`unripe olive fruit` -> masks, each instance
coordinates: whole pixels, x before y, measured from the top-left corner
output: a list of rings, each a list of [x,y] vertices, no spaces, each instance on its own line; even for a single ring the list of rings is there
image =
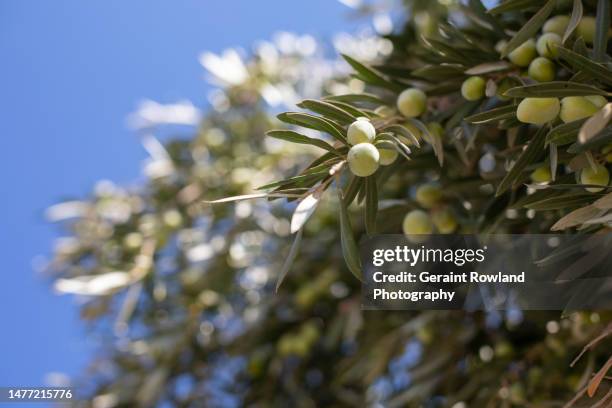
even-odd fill
[[[576,32],[578,36],[582,37],[587,44],[592,44],[595,37],[596,27],[596,21],[594,17],[583,17],[576,28]]]
[[[610,178],[609,172],[605,166],[597,164],[594,169],[592,166],[585,167],[581,172],[580,177],[581,184],[585,184],[606,186],[609,184]],[[603,188],[593,187],[587,187],[586,190],[593,193],[599,192],[603,190]]]
[[[382,148],[382,147],[378,149],[380,158],[379,159],[379,164],[383,166],[389,165],[393,163],[394,163],[398,156],[398,151],[395,149],[391,147],[386,147]]]
[[[537,168],[531,173],[530,177],[533,182],[538,183],[546,183],[551,181],[552,179],[551,171],[549,167],[550,166],[542,166]]]
[[[508,54],[508,59],[514,64],[519,66],[524,67],[528,66],[531,61],[537,56],[535,40],[529,39],[522,44],[518,47]]]
[[[456,218],[452,212],[448,209],[441,209],[443,210],[434,211],[432,214],[432,220],[438,232],[442,234],[450,234],[454,232],[457,228],[458,224]]]
[[[406,117],[416,117],[420,115],[425,111],[426,105],[426,94],[422,90],[414,88],[410,88],[401,92],[397,100],[397,107],[400,113]]]
[[[422,210],[411,210],[405,217],[402,225],[404,233],[411,242],[416,243],[424,242],[427,238],[427,236],[433,232],[434,227],[429,214]]]
[[[371,143],[375,139],[376,135],[376,131],[374,127],[370,121],[362,119],[358,119],[351,124],[348,129],[347,133],[347,137],[349,144],[354,145],[361,143]]]
[[[596,105],[589,98],[578,96],[572,96],[568,97],[564,97],[561,101],[561,105],[560,118],[566,123],[589,117],[598,111],[600,107]]]
[[[558,56],[558,52],[557,45],[562,45],[562,39],[560,35],[550,32],[552,33],[546,33],[539,37],[536,44],[536,48],[539,55],[543,57],[552,58]]]
[[[442,191],[440,187],[435,184],[431,183],[419,186],[416,191],[415,198],[420,205],[425,208],[431,208],[440,202],[442,198]]]
[[[555,66],[553,62],[548,59],[544,57],[538,57],[533,60],[530,64],[528,69],[528,73],[531,78],[539,82],[544,82],[553,80],[555,76]]]
[[[526,123],[541,125],[551,121],[556,118],[560,110],[560,104],[558,98],[525,98],[519,103],[516,114],[519,121]]]
[[[380,155],[375,146],[369,143],[360,143],[355,145],[349,150],[347,159],[351,172],[355,175],[361,177],[366,177],[375,173],[379,166]]]
[[[543,26],[542,31],[545,33],[554,33],[560,36],[563,35],[570,21],[570,17],[566,15],[557,15],[547,20]]]
[[[485,93],[486,82],[482,77],[478,76],[474,76],[469,78],[464,81],[461,87],[461,93],[464,98],[469,101],[475,101],[480,99],[484,97]]]
[[[607,99],[604,97],[600,95],[589,95],[587,96],[583,96],[598,108],[602,108],[603,106],[607,104]]]

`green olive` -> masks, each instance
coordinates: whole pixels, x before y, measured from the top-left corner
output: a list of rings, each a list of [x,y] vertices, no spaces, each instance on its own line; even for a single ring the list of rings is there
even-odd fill
[[[551,171],[549,166],[542,166],[537,168],[532,172],[530,176],[531,180],[535,183],[547,183],[551,181],[552,179]]]
[[[561,101],[561,105],[560,118],[566,123],[582,119],[591,116],[601,108],[592,102],[593,100],[586,97],[578,96],[571,96],[569,97],[564,97]],[[594,100],[598,102],[597,99]]]
[[[587,44],[592,44],[594,40],[595,36],[596,28],[596,19],[593,17],[583,17],[576,28],[576,32],[578,36],[582,37]]]
[[[461,87],[461,93],[464,98],[469,101],[475,101],[480,99],[485,96],[485,92],[486,82],[482,77],[478,76],[474,76],[469,78],[464,81]]]
[[[441,201],[442,197],[442,191],[440,187],[436,184],[432,183],[428,183],[420,186],[417,188],[415,196],[416,201],[424,208],[432,208]]]
[[[526,123],[536,124],[539,125],[547,123],[555,119],[559,113],[560,109],[560,104],[558,98],[525,98],[519,103],[516,114],[519,121]]]
[[[554,33],[562,37],[570,21],[570,17],[566,15],[557,15],[547,20],[543,26],[542,31],[545,33]]]
[[[426,236],[433,232],[434,227],[429,214],[422,210],[411,210],[405,217],[402,225],[404,233],[411,242],[416,243],[424,242],[428,237]]]
[[[594,168],[591,166],[586,167],[581,171],[580,178],[581,183],[585,184],[606,186],[609,184],[610,178],[609,172],[605,166],[597,164]],[[587,187],[586,190],[593,193],[600,192],[605,188],[591,187]]]
[[[366,177],[375,173],[379,166],[380,155],[375,146],[369,143],[360,143],[355,145],[349,150],[347,159],[351,172],[357,176],[362,177]]]
[[[369,120],[358,119],[351,124],[348,129],[347,133],[347,137],[349,144],[354,145],[361,143],[372,143],[376,136],[376,131],[374,127]]]
[[[607,99],[604,97],[600,95],[590,95],[583,97],[585,98],[598,108],[601,108],[607,104]]]
[[[441,209],[433,212],[431,217],[434,225],[439,233],[444,234],[450,234],[454,232],[457,228],[458,224],[456,218],[452,212],[448,209]]]
[[[552,81],[555,77],[555,66],[553,62],[548,59],[544,57],[538,57],[533,60],[530,64],[528,69],[528,73],[531,78],[539,82],[543,82]]]
[[[552,33],[546,33],[539,37],[536,44],[536,48],[539,55],[543,57],[552,58],[558,56],[558,51],[557,46],[562,44],[562,39],[560,35],[550,32]]]
[[[425,93],[422,90],[414,88],[410,88],[401,92],[397,100],[397,107],[400,113],[406,117],[416,117],[420,115],[425,111],[427,98]]]
[[[393,163],[394,163],[398,156],[398,151],[394,148],[388,147],[390,148],[386,147],[384,148],[380,148],[378,149],[380,158],[379,160],[379,164],[383,166],[389,165]]]
[[[522,44],[518,47],[508,54],[508,58],[512,63],[521,67],[526,67],[537,56],[536,45],[534,39],[529,39]]]

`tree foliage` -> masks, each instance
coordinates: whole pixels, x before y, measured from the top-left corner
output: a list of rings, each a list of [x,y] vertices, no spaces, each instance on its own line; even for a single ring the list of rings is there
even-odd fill
[[[611,66],[609,48],[610,7],[608,0],[567,2],[507,0],[488,10],[479,2],[406,2],[404,28],[375,41],[394,52],[370,60],[343,55],[351,69],[349,78],[332,69],[320,84],[321,97],[311,93],[292,110],[270,117],[270,89],[298,94],[313,73],[302,69],[313,57],[277,55],[276,72],[261,54],[256,54],[238,81],[228,80],[219,92],[220,107],[204,116],[195,137],[170,140],[149,165],[150,180],[136,189],[100,188],[86,202],[58,204],[77,211],[79,217],[65,223],[71,237],[58,249],[52,264],[58,290],[89,296],[81,309],[83,318],[108,342],[100,359],[93,362],[91,372],[80,380],[93,406],[150,406],[169,402],[176,406],[418,406],[437,407],[608,406],[611,400],[609,375],[610,314],[606,312],[501,312],[473,313],[456,311],[384,312],[360,310],[358,244],[363,234],[423,231],[446,233],[533,233],[577,229],[574,233],[606,233],[610,226],[612,204],[608,171],[612,141]],[[352,137],[364,137],[377,166],[368,177],[356,176]],[[373,141],[366,133],[350,136],[350,126],[364,120],[376,129]],[[406,214],[417,214],[422,224],[402,220]],[[289,79],[278,76],[292,69],[302,73]],[[586,345],[586,355],[571,363]],[[318,60],[314,64],[338,65]]]

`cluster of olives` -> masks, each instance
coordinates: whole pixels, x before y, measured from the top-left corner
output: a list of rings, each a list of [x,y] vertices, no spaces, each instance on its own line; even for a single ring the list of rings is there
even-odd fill
[[[443,196],[441,188],[437,184],[429,183],[417,187],[415,198],[418,204],[428,211],[421,209],[412,210],[405,215],[402,226],[404,233],[412,243],[417,243],[422,242],[431,234],[435,231],[442,234],[450,234],[456,231],[458,227],[458,222],[452,210],[442,205]]]
[[[397,159],[398,153],[394,147],[380,144],[376,147],[374,144],[376,137],[376,130],[368,118],[359,118],[348,127],[347,137],[349,144],[352,145],[348,153],[347,159],[350,170],[355,175],[361,177],[366,177],[375,173],[380,165],[390,165]]]
[[[537,40],[529,39],[509,53],[507,57],[515,66],[527,68],[527,75],[534,80],[540,82],[553,81],[556,75],[556,67],[553,61],[558,55],[558,48],[562,43],[562,37],[569,23],[569,17],[565,15],[558,15],[550,19],[543,25],[542,34]],[[519,105],[517,109],[517,117],[521,122],[540,125],[552,121],[558,116],[565,123],[589,117],[603,107],[607,102],[606,98],[596,95],[581,97],[577,96],[563,98],[560,102],[557,98],[525,98]],[[461,87],[461,94],[466,100],[473,101],[479,100],[485,96],[486,80],[478,75],[465,79]],[[595,17],[582,17],[576,29],[577,36],[582,37],[586,43],[592,44],[594,38],[596,25]],[[503,100],[503,93],[509,86],[508,77],[498,83],[498,93]],[[497,45],[496,50],[501,51],[507,44],[503,41]]]
[[[588,166],[580,171],[580,180],[581,184],[597,186],[603,186],[601,187],[585,187],[587,191],[595,193],[603,191],[610,181],[610,175],[608,170],[603,164],[596,164],[593,166]],[[552,178],[551,169],[547,166],[540,166],[533,171],[530,176],[531,179],[534,183],[543,184],[550,182]],[[607,154],[604,152],[612,151],[612,146],[604,148],[602,153]],[[606,162],[610,162],[608,158],[609,153],[605,156]]]
[[[519,121],[532,124],[541,125],[552,121],[558,117],[565,123],[571,122],[589,117],[601,109],[608,102],[605,97],[598,95],[590,95],[588,96],[573,96],[565,97],[560,100],[553,97],[532,97],[523,99],[518,105],[516,114]]]

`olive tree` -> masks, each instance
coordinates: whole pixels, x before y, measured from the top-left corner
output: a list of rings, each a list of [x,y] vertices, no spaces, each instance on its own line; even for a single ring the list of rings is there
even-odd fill
[[[460,311],[390,312],[361,310],[358,241],[367,234],[533,233],[556,231],[594,234],[609,231],[612,198],[608,168],[611,160],[612,70],[609,51],[610,1],[535,1],[507,0],[487,10],[478,0],[458,2],[407,1],[404,6],[405,26],[373,41],[385,50],[372,60],[344,54],[350,72],[332,70],[319,85],[321,96],[309,95],[292,110],[273,118],[263,99],[270,96],[270,86],[304,57],[286,57],[272,72],[258,53],[238,81],[225,81],[217,108],[205,116],[194,138],[171,140],[148,167],[156,177],[137,189],[102,188],[78,206],[80,217],[66,224],[72,237],[52,262],[58,290],[89,296],[81,314],[108,343],[88,374],[77,381],[89,400],[80,406],[152,406],[165,403],[180,406],[445,406],[453,407],[524,406],[608,406],[611,402],[609,341],[612,330],[609,312],[532,312],[522,311],[471,313]],[[319,80],[311,68],[301,70],[300,81]]]

